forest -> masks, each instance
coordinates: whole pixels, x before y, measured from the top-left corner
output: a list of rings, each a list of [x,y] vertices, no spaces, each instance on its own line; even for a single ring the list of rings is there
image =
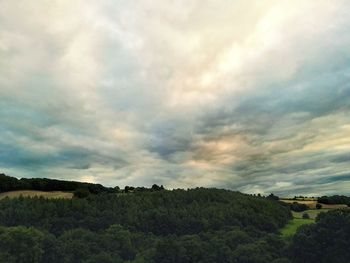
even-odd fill
[[[17,190],[27,190],[50,191],[74,191],[78,189],[83,189],[81,188],[87,189],[91,193],[97,194],[103,192],[114,192],[118,191],[118,188],[105,187],[100,184],[87,183],[83,182],[71,181],[59,180],[44,178],[24,178],[18,179],[14,177],[8,176],[4,174],[0,174],[0,192],[12,191]]]
[[[349,262],[350,256],[348,249],[350,242],[350,214],[348,210],[338,210],[319,214],[315,224],[301,227],[293,238],[286,239],[280,235],[280,229],[290,221],[292,217],[290,206],[283,205],[275,198],[249,195],[227,190],[208,188],[166,190],[162,187],[146,188],[134,188],[128,187],[128,191],[101,191],[97,193],[89,193],[85,198],[61,199],[47,199],[40,197],[29,198],[25,197],[13,198],[6,198],[0,201],[0,262],[13,263],[72,263],[165,262],[183,263],[198,262],[276,263],[327,262],[344,263]]]

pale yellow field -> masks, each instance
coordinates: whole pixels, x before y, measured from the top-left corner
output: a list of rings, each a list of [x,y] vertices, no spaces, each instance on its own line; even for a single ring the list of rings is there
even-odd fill
[[[282,199],[280,200],[286,203],[292,203],[296,202],[301,204],[305,204],[311,209],[316,209],[316,207],[317,201],[313,200],[294,200],[286,199]],[[334,209],[347,208],[347,205],[343,204],[328,204],[330,205],[324,204],[320,204],[322,205],[322,209]]]
[[[0,200],[6,198],[6,197],[13,198],[20,197],[21,195],[24,197],[28,197],[41,196],[45,198],[59,198],[70,199],[73,197],[73,193],[57,191],[46,192],[42,191],[25,190],[22,190],[18,191],[12,191],[1,193],[0,194]]]

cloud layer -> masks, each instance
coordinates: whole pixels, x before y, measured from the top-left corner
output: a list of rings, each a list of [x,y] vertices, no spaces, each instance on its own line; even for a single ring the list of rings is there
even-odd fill
[[[138,185],[163,184],[170,188],[202,186],[229,188],[251,193],[276,193],[281,195],[346,193],[350,186],[350,33],[350,3],[341,0],[304,2],[294,1],[196,1],[131,1],[113,0],[91,1],[42,0],[33,2],[0,0],[0,170],[18,177],[48,177],[99,182],[108,185]]]

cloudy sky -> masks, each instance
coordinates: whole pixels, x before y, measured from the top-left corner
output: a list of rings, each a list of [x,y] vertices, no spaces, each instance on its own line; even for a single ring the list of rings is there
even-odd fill
[[[48,0],[26,1],[0,0],[0,171],[16,177],[44,177],[97,182],[110,186],[163,184],[169,188],[202,186],[226,188],[252,193],[276,193],[281,195],[347,193],[350,186],[350,2],[346,0],[321,1],[245,0],[99,0]]]

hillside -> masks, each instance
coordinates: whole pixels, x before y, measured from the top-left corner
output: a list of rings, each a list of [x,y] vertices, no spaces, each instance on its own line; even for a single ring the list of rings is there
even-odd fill
[[[0,262],[20,262],[18,251],[32,258],[30,262],[73,262],[219,262],[236,262],[235,259],[243,257],[258,257],[264,262],[269,262],[273,259],[283,257],[281,247],[285,246],[277,231],[290,220],[291,214],[288,208],[281,206],[278,202],[259,197],[254,197],[231,191],[215,189],[196,188],[187,191],[183,190],[144,192],[137,192],[126,194],[102,193],[98,195],[91,195],[85,199],[54,199],[24,198],[4,199],[0,201],[0,238],[6,237],[14,241],[0,244]],[[259,249],[253,256],[250,252],[251,249]],[[19,238],[24,241],[15,242]]]
[[[228,262],[239,263],[302,263],[313,253],[312,262],[329,262],[336,250],[344,254],[336,263],[347,263],[350,258],[347,253],[347,248],[350,244],[348,237],[350,227],[349,210],[334,210],[328,213],[320,213],[315,220],[292,219],[291,206],[278,200],[275,196],[254,196],[228,190],[199,188],[185,190],[179,189],[170,191],[155,185],[149,189],[142,187],[127,187],[122,191],[103,191],[93,194],[89,194],[86,198],[50,198],[55,195],[59,196],[70,193],[30,190],[22,190],[0,193],[0,263],[115,263],[121,262],[134,263],[147,262],[154,263],[198,263]],[[324,249],[324,244],[332,245],[332,250]],[[32,196],[41,193],[44,198]],[[12,195],[12,198],[1,198],[6,195]],[[46,178],[43,182],[50,184],[50,180]],[[319,231],[329,233],[325,237]]]
[[[3,192],[22,190],[48,191],[55,191],[72,192],[76,190],[81,188],[88,189],[90,193],[97,194],[103,192],[114,192],[118,189],[107,187],[105,187],[100,184],[87,183],[85,182],[69,181],[53,179],[43,178],[24,178],[18,179],[14,177],[8,176],[4,174],[0,174],[0,193]]]

